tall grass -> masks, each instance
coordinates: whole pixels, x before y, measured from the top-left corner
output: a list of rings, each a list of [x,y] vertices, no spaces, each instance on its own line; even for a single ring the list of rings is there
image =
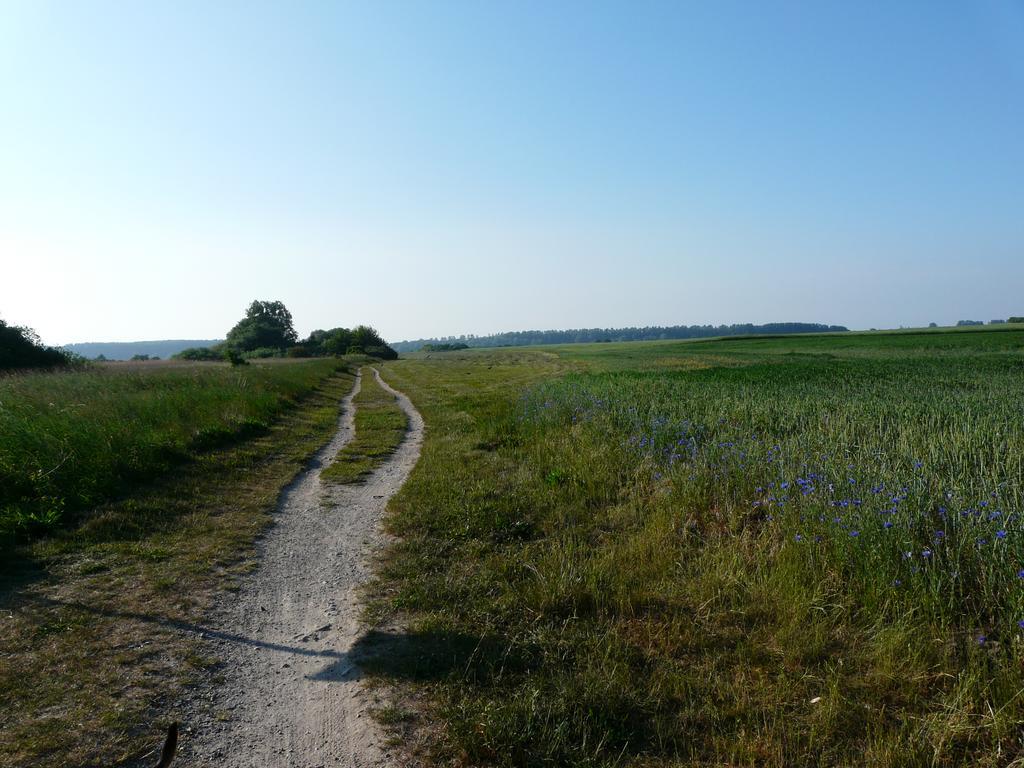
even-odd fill
[[[311,391],[340,365],[335,359],[292,364],[235,368],[213,365],[175,366],[103,366],[80,372],[23,374],[0,378],[0,546],[12,543],[17,537],[43,530],[51,530],[71,521],[75,513],[109,499],[134,482],[159,475],[195,454],[265,430],[273,419]]]

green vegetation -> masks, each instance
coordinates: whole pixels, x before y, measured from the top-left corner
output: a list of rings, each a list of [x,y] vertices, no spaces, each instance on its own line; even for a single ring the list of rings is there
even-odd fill
[[[278,357],[300,358],[351,355],[365,355],[383,360],[397,359],[398,355],[371,326],[360,325],[353,329],[339,328],[328,330],[314,330],[307,339],[299,340],[293,325],[292,315],[281,301],[252,301],[245,316],[228,332],[226,342],[209,347],[188,348],[173,356],[179,359],[202,361],[226,359],[236,365],[240,359],[260,359]]]
[[[173,355],[173,358],[183,360],[196,362],[209,361],[220,361],[224,359],[224,353],[219,345],[204,347],[193,347],[187,348]]]
[[[75,358],[65,351],[43,345],[37,334],[31,328],[9,325],[0,318],[0,372],[22,369],[54,368],[67,366],[73,362]]]
[[[355,408],[355,437],[340,450],[331,464],[323,472],[321,476],[324,480],[337,483],[349,483],[358,481],[370,473],[395,451],[402,441],[408,427],[407,417],[398,405],[394,396],[383,388],[372,373],[366,373],[364,368],[360,390],[354,399]]]
[[[384,646],[367,665],[374,675],[425,687],[444,728],[435,730],[434,758],[502,765],[1005,765],[1021,757],[1020,728],[1024,716],[1024,419],[1024,330],[1000,325],[994,328],[673,343],[576,345],[527,353],[465,353],[388,364],[388,381],[411,396],[429,425],[421,462],[390,508],[389,528],[398,536],[379,580],[375,611],[405,618],[407,631],[372,638]]]
[[[337,328],[326,330],[314,330],[307,339],[300,343],[300,347],[310,356],[321,356],[345,354],[363,354],[385,360],[397,359],[397,352],[388,345],[374,328],[360,325],[353,329]]]
[[[19,374],[0,379],[0,548],[9,546],[25,535],[49,531],[74,522],[78,513],[123,493],[140,481],[155,477],[214,448],[264,433],[276,418],[293,407],[343,364],[336,360],[324,360],[297,364],[253,366],[237,370],[221,366],[98,366],[78,372]]]
[[[334,432],[340,399],[352,388],[353,376],[332,371],[337,363],[319,362],[238,369],[194,367],[182,372],[159,367],[140,381],[136,372],[36,380],[39,387],[60,386],[75,397],[64,402],[69,410],[48,423],[63,431],[65,422],[75,420],[92,433],[98,417],[112,435],[125,426],[110,417],[104,392],[113,387],[112,399],[135,403],[151,438],[159,442],[157,401],[171,400],[163,414],[174,445],[198,434],[182,423],[193,399],[202,409],[218,398],[229,417],[224,420],[207,411],[209,449],[192,444],[189,463],[150,482],[134,485],[123,497],[80,514],[80,524],[6,552],[0,588],[5,609],[0,628],[0,765],[125,765],[153,748],[153,733],[170,703],[181,699],[187,686],[210,673],[196,643],[209,608],[253,566],[252,543],[270,522],[281,490]],[[219,430],[245,424],[254,412],[265,426],[242,442]],[[280,404],[272,421],[265,404]],[[70,403],[87,403],[86,409],[72,410]]]
[[[251,351],[263,348],[274,349],[283,349],[296,344],[298,337],[293,325],[292,315],[281,301],[262,301],[256,300],[251,303],[244,317],[228,332],[225,343],[227,349],[239,352]]]

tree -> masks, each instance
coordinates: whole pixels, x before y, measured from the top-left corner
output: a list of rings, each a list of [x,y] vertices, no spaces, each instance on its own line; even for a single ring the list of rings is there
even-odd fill
[[[322,343],[323,354],[330,355],[342,355],[347,353],[352,342],[352,332],[344,328],[335,328],[330,331]]]
[[[262,348],[284,349],[297,343],[298,337],[293,325],[292,315],[281,301],[257,301],[252,302],[246,312],[246,316],[241,320],[228,332],[225,347],[238,351],[249,351]]]
[[[50,368],[68,365],[71,361],[71,355],[61,350],[43,345],[37,334],[31,329],[26,327],[10,326],[4,321],[0,319],[0,370],[8,370],[26,368]]]
[[[1020,316],[1015,316],[1008,318],[1007,323],[1017,323],[1024,324],[1024,317]]]

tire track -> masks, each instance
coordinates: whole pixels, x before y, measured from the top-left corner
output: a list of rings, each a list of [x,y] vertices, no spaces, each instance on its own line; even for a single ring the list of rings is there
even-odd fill
[[[360,635],[358,592],[371,576],[370,559],[386,542],[380,525],[387,502],[399,489],[418,460],[423,436],[423,420],[407,397],[387,386],[376,369],[371,369],[382,387],[394,394],[409,420],[409,429],[399,448],[361,484],[321,485],[319,472],[354,435],[354,399],[361,385],[362,370],[351,393],[344,398],[337,433],[281,496],[273,527],[259,544],[259,566],[217,618],[209,637],[212,653],[223,661],[223,683],[204,687],[184,708],[181,764],[191,766],[324,768],[339,766],[358,768],[391,764],[379,728],[367,712],[377,703],[360,679],[360,670],[350,652]]]

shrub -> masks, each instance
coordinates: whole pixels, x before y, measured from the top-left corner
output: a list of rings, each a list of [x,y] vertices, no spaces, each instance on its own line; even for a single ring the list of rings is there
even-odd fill
[[[195,361],[219,361],[224,359],[223,353],[219,347],[197,347],[193,348],[188,348],[174,355],[173,359],[179,359]]]
[[[243,354],[246,359],[262,359],[279,357],[283,357],[285,353],[284,349],[267,347],[262,347],[244,352]]]
[[[385,345],[373,345],[365,347],[365,354],[384,360],[394,360],[398,358],[398,354],[392,347]]]
[[[71,355],[61,350],[43,345],[37,334],[31,329],[26,327],[10,326],[4,321],[0,319],[0,370],[26,369],[31,368],[54,368],[68,365],[73,361]]]

